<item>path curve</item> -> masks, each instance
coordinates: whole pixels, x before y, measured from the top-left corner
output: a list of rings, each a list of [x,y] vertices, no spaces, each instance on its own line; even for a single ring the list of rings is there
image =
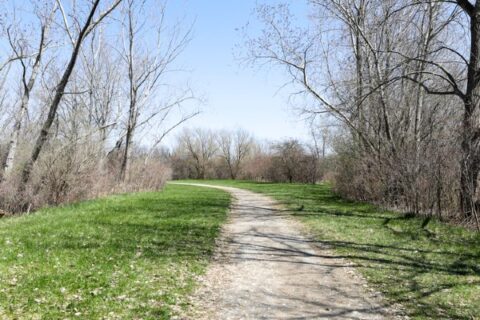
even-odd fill
[[[301,225],[293,219],[289,215],[278,203],[266,196],[241,189],[200,184],[188,184],[188,185],[221,189],[231,193],[234,199],[231,208],[229,220],[223,228],[214,259],[206,273],[200,280],[200,287],[192,298],[192,311],[181,319],[375,319],[395,319],[392,309],[385,307],[380,295],[368,289],[365,281],[354,270],[351,263],[335,256],[331,251],[305,236]]]

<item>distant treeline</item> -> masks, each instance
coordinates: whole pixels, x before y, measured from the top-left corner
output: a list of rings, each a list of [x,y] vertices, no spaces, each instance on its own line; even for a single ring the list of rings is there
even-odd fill
[[[257,141],[247,132],[241,129],[232,131],[215,131],[197,128],[184,130],[178,137],[177,142],[169,158],[173,179],[244,179],[261,181],[284,182],[316,183],[324,178],[327,159],[325,155],[325,143],[311,139],[318,142],[302,143],[294,138],[270,143]]]

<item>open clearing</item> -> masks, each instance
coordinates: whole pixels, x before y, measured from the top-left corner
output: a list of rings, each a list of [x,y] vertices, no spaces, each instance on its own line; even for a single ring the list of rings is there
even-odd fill
[[[357,276],[349,263],[343,259],[336,257],[325,247],[317,246],[316,242],[303,236],[301,226],[296,222],[270,198],[253,192],[234,188],[220,187],[233,195],[235,199],[230,215],[229,221],[223,230],[215,261],[208,269],[200,288],[193,298],[194,313],[187,318],[204,319],[315,319],[319,318],[340,319],[377,319],[392,318],[379,295],[366,288],[366,282]]]

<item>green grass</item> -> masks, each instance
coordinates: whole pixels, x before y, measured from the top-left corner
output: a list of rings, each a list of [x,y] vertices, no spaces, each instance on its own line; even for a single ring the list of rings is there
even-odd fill
[[[314,236],[321,242],[333,246],[338,257],[343,257],[356,263],[369,282],[384,294],[389,302],[402,304],[409,315],[415,319],[480,319],[480,234],[433,220],[422,229],[423,219],[382,210],[368,204],[345,201],[334,195],[327,185],[274,184],[249,182],[209,181],[209,183],[233,186],[267,194],[281,201],[292,210],[294,215],[308,226]]]
[[[196,276],[203,272],[211,256],[220,226],[225,220],[230,198],[225,192],[212,189],[170,185],[161,193],[144,193],[116,196],[63,207],[42,210],[33,215],[0,220],[0,319],[167,319],[179,308],[185,307],[185,296],[194,289]]]

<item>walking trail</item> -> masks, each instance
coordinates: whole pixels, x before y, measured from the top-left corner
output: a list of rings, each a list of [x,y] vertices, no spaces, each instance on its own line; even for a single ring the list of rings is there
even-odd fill
[[[197,186],[218,188],[230,192],[234,199],[231,209],[229,220],[222,230],[215,256],[205,275],[200,280],[200,287],[192,298],[192,310],[180,319],[373,319],[390,319],[397,318],[392,310],[386,307],[381,296],[368,288],[365,281],[355,272],[352,263],[337,257],[331,251],[305,236],[301,225],[289,216],[287,212],[269,197],[241,189],[197,184],[189,184]]]

